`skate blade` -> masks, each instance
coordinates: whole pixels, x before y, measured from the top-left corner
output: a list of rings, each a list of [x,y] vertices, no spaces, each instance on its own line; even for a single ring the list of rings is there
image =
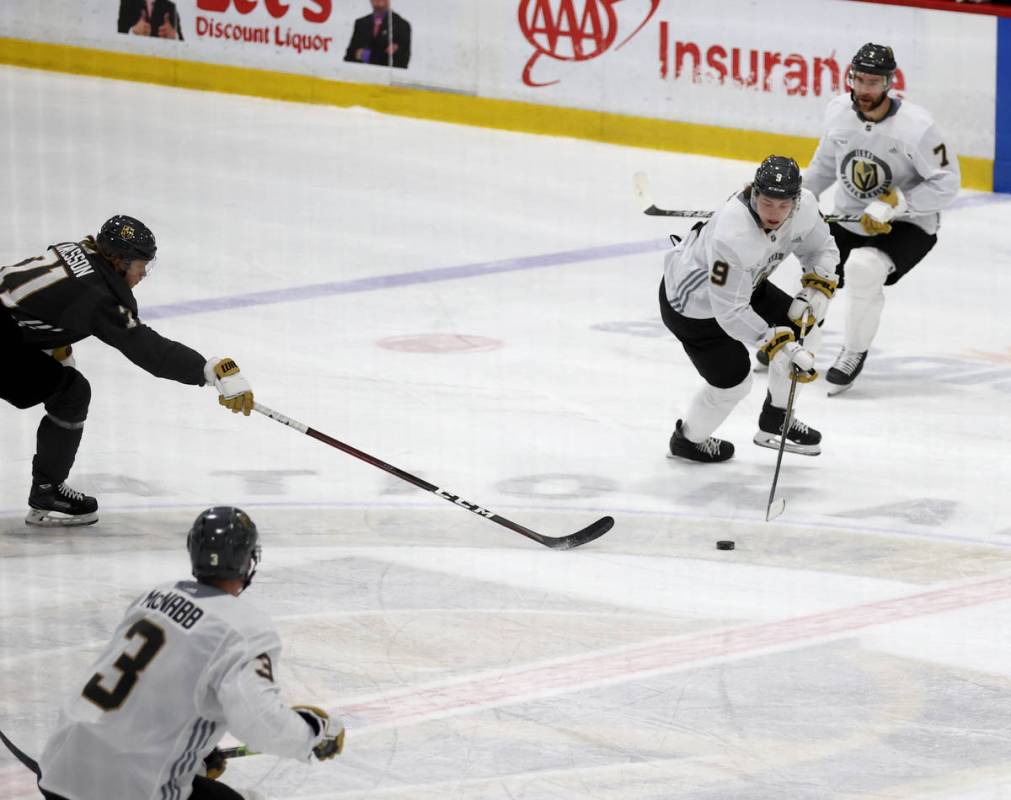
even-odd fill
[[[827,396],[832,397],[837,396],[846,392],[853,388],[854,383],[852,383],[839,385],[840,384],[828,384],[829,388],[827,391]]]
[[[58,512],[31,509],[25,519],[25,524],[40,527],[73,527],[89,525],[98,522],[97,512],[73,516],[62,514]]]
[[[665,457],[680,464],[697,465],[702,465],[722,463],[731,459],[724,459],[717,461],[704,461],[674,454],[668,450]]]
[[[753,441],[756,445],[779,451],[780,445],[780,436],[775,434],[770,434],[760,431],[754,435]],[[811,456],[816,456],[821,453],[820,444],[812,445],[801,445],[793,443],[788,440],[783,451],[797,454]]]

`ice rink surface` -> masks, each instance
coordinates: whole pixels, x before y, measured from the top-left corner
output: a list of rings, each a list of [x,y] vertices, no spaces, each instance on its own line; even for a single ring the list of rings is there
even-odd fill
[[[30,753],[39,753],[64,697],[77,692],[129,601],[154,583],[188,575],[185,534],[196,513],[214,503],[241,505],[261,528],[265,561],[247,597],[273,614],[285,646],[278,677],[291,701],[321,704],[346,718],[348,746],[338,763],[303,765],[262,755],[233,761],[225,780],[272,798],[719,799],[912,798],[974,800],[1011,797],[1011,491],[1011,233],[1011,198],[964,192],[946,216],[936,250],[888,296],[881,332],[854,391],[830,400],[821,381],[803,388],[799,416],[825,435],[820,458],[786,455],[780,485],[787,512],[772,524],[762,521],[776,453],[750,444],[765,390],[763,377],[719,433],[738,447],[728,464],[702,466],[665,459],[667,439],[700,379],[659,320],[656,297],[666,239],[692,223],[644,217],[631,194],[633,172],[648,171],[659,203],[672,207],[711,208],[750,178],[756,165],[382,116],[365,110],[305,106],[4,68],[0,70],[0,264],[22,260],[54,242],[82,238],[113,213],[130,213],[150,224],[160,242],[157,269],[136,291],[144,322],[208,355],[233,356],[261,402],[544,534],[563,535],[612,513],[616,528],[594,544],[567,553],[549,550],[263,417],[238,418],[219,409],[213,391],[158,381],[94,339],[74,347],[95,395],[71,485],[99,497],[100,524],[68,533],[23,526],[38,411],[0,406],[0,727]],[[29,773],[0,750],[0,797],[33,797]],[[827,367],[840,344],[843,291],[830,312],[821,362]],[[800,270],[789,260],[773,278],[792,291]],[[737,541],[732,553],[713,547],[724,537]]]

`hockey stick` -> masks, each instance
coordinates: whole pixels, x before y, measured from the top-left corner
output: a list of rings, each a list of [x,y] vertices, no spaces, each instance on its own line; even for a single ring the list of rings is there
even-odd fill
[[[634,190],[642,208],[644,214],[652,216],[695,218],[708,218],[713,216],[714,210],[679,210],[660,208],[654,204],[648,176],[641,171],[634,174]],[[827,223],[836,222],[860,222],[860,216],[844,215],[827,215],[823,217]]]
[[[791,382],[787,405],[784,416],[784,422],[780,433],[781,439],[777,455],[777,459],[766,512],[766,522],[770,521],[778,517],[785,511],[786,503],[785,498],[774,499],[787,439],[792,423],[793,408],[797,384],[798,368],[793,364],[791,371]],[[802,317],[800,335],[797,343],[802,344],[806,334],[806,326],[807,318],[806,314]]]
[[[35,774],[38,779],[42,776],[37,762],[18,748],[1,730],[0,733],[0,740],[8,749],[21,763]]]
[[[218,748],[220,754],[223,758],[228,759],[239,758],[248,756],[259,755],[258,751],[251,750],[247,745],[239,745],[238,746],[225,748]]]
[[[294,429],[370,464],[437,496],[552,549],[565,550],[574,548],[599,538],[613,527],[614,519],[608,515],[572,534],[560,537],[545,536],[479,506],[364,452],[264,406],[254,402],[254,410],[286,426]]]

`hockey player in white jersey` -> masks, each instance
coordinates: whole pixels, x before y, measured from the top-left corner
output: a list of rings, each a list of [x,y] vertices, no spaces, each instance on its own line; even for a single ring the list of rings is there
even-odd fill
[[[111,642],[82,680],[81,688],[64,707],[56,730],[50,737],[39,760],[39,786],[48,800],[242,800],[242,795],[221,783],[198,774],[198,767],[227,731],[254,750],[302,760],[334,758],[343,749],[344,727],[319,707],[284,705],[275,678],[281,644],[269,617],[239,596],[252,580],[260,554],[257,528],[243,511],[229,507],[214,507],[202,513],[192,525],[187,542],[195,579],[158,586],[138,597],[128,609]]]
[[[885,300],[884,287],[893,285],[921,261],[936,243],[941,211],[953,201],[960,187],[959,159],[924,108],[888,95],[897,66],[891,47],[869,43],[862,46],[852,60],[849,76],[852,94],[835,98],[828,106],[822,138],[804,178],[804,185],[817,196],[838,180],[834,201],[836,213],[860,216],[860,223],[833,223],[830,228],[840,250],[839,287],[846,286],[844,346],[826,376],[830,396],[849,389],[862,370],[879,325]]]
[[[669,456],[714,463],[732,458],[734,445],[711,435],[752,388],[751,367],[747,346],[757,347],[769,357],[768,390],[753,442],[764,447],[779,448],[792,374],[797,374],[799,383],[815,380],[814,354],[827,308],[835,289],[839,253],[813,195],[801,187],[801,170],[792,158],[770,155],[758,168],[753,182],[729,199],[706,223],[697,223],[688,236],[666,256],[659,296],[662,320],[681,343],[706,385],[696,394],[683,418],[678,420],[669,444]],[[820,454],[821,433],[793,417],[785,438],[788,451],[809,455]],[[766,280],[791,252],[804,268],[800,291],[794,298]],[[802,321],[807,334],[802,343],[798,341]]]

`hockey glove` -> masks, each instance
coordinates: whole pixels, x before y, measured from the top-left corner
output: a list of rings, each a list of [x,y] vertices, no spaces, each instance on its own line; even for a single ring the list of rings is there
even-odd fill
[[[297,705],[292,708],[306,721],[320,739],[313,748],[313,753],[319,761],[327,760],[341,754],[344,744],[345,731],[343,726],[339,721],[331,720],[328,713],[319,707],[306,705]]]
[[[802,289],[795,297],[788,310],[788,316],[797,326],[810,330],[814,325],[823,321],[827,312],[828,303],[833,296],[838,281],[823,277],[815,273],[805,273],[801,279]]]
[[[814,354],[796,342],[792,330],[785,327],[778,327],[771,330],[771,333],[759,349],[769,357],[770,363],[770,368],[777,368],[787,372],[793,368],[799,382],[805,383],[813,381],[817,378],[817,373],[814,369]]]
[[[50,355],[64,366],[69,367],[76,367],[76,362],[73,353],[71,344],[50,350],[43,351]]]
[[[892,228],[890,222],[895,217],[902,214],[909,208],[904,196],[899,188],[892,186],[866,206],[860,220],[861,226],[868,235],[888,234]]]
[[[204,372],[207,382],[213,385],[219,393],[219,403],[229,409],[234,413],[242,413],[248,417],[251,413],[254,401],[252,389],[234,361],[229,358],[212,358],[205,364]]]
[[[215,747],[204,759],[205,774],[208,779],[217,780],[225,771],[227,767],[227,761],[219,748]]]

